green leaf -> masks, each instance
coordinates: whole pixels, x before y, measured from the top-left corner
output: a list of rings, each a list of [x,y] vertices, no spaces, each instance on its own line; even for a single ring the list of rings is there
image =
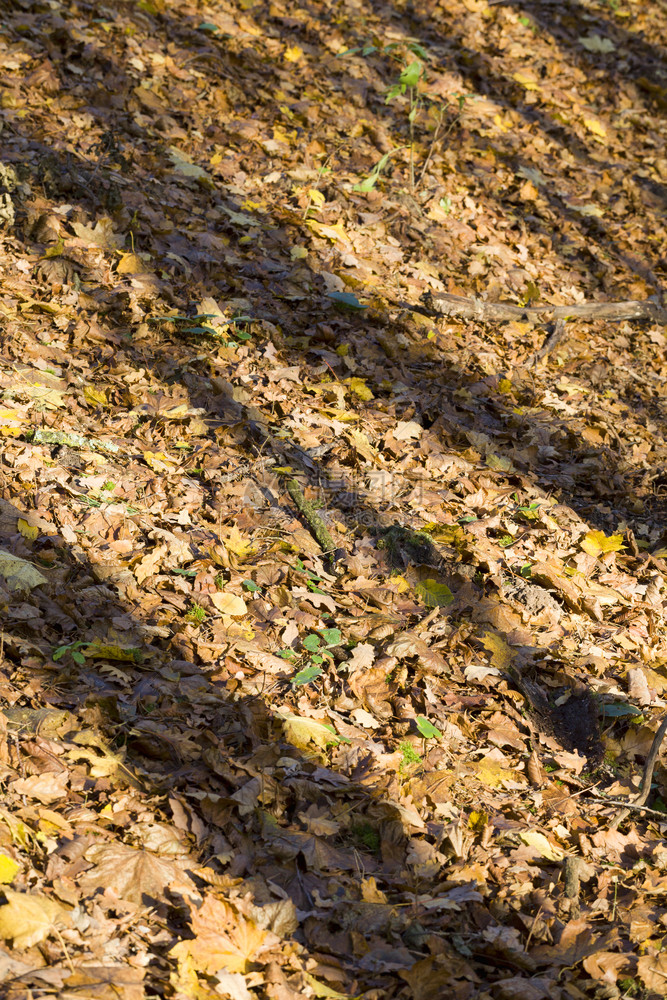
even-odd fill
[[[363,310],[367,308],[367,306],[361,303],[353,293],[347,292],[340,292],[334,291],[329,293],[329,297],[340,306],[347,309],[356,310]]]
[[[446,585],[434,579],[429,578],[417,584],[415,591],[428,607],[445,607],[452,603],[454,599],[452,592]]]
[[[373,190],[379,178],[379,174],[372,172],[365,180],[354,185],[353,186],[352,190],[357,192],[366,193]]]
[[[439,739],[443,737],[441,733],[425,716],[417,716],[416,721],[417,727],[421,735],[426,739],[438,738]]]
[[[311,652],[315,652],[319,649],[321,641],[320,636],[312,634],[307,636],[303,641],[304,648]]]
[[[635,716],[643,714],[639,709],[632,705],[627,703],[614,703],[610,704],[602,704],[602,711],[604,717],[612,717]]]
[[[291,683],[293,687],[302,686],[316,679],[322,675],[322,670],[320,666],[314,665],[309,665],[309,666],[298,672],[292,679]]]
[[[336,628],[329,628],[325,629],[321,629],[320,634],[324,641],[330,646],[336,646],[341,643],[342,635],[341,631]]]
[[[388,103],[396,97],[400,95],[405,93],[406,87],[402,84],[399,83],[394,85],[388,89],[385,100],[385,103]]]
[[[407,67],[403,70],[400,76],[400,83],[403,87],[415,88],[418,83],[423,71],[423,65],[419,60],[415,60]]]
[[[426,63],[430,57],[424,47],[418,42],[411,42],[408,47],[411,52],[416,55]]]
[[[286,649],[279,650],[274,654],[278,656],[287,660],[292,660],[296,658],[296,655],[293,650],[289,648],[284,648]]]

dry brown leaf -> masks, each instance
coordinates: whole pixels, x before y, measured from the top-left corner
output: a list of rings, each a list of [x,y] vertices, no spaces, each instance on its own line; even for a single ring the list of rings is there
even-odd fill
[[[82,892],[92,894],[98,889],[111,889],[122,899],[137,905],[152,899],[163,900],[165,888],[171,883],[176,883],[182,892],[194,892],[194,884],[185,871],[185,864],[170,857],[165,858],[144,850],[139,850],[117,842],[100,844],[90,847],[84,856],[95,866],[79,878],[79,884]]]

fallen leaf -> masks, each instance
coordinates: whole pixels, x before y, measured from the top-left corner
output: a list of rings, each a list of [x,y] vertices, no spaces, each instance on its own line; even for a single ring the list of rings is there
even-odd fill
[[[43,941],[60,926],[66,925],[69,921],[69,912],[58,903],[46,896],[38,893],[22,893],[6,888],[2,891],[8,903],[0,907],[0,937],[13,942],[15,948],[20,949],[29,948]]]

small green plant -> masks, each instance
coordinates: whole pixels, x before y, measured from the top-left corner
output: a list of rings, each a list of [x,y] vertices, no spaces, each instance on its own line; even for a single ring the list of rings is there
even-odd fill
[[[294,676],[291,682],[293,687],[301,686],[317,678],[322,675],[322,665],[326,658],[334,660],[331,650],[341,644],[342,636],[340,630],[336,628],[324,628],[305,637],[302,644],[305,650],[311,654],[309,663]]]
[[[72,658],[77,664],[81,665],[85,663],[85,657],[81,650],[90,646],[90,643],[83,641],[76,641],[71,643],[63,645],[54,649],[52,655],[53,661],[59,661],[68,653]]]
[[[410,742],[405,741],[400,744],[399,749],[402,756],[402,760],[399,766],[399,770],[402,774],[421,762],[421,755],[418,753]]]
[[[441,739],[443,734],[424,716],[417,716],[416,721],[417,729],[424,739]]]
[[[379,853],[381,844],[380,837],[376,829],[367,821],[361,821],[351,825],[350,830],[356,842],[370,851],[374,854]]]
[[[184,617],[184,620],[189,623],[197,626],[201,625],[207,616],[206,610],[196,602],[194,602],[189,610]]]
[[[431,58],[426,49],[418,41],[412,41],[405,45],[394,43],[384,46],[370,43],[339,53],[339,57],[358,55],[367,58],[376,54],[400,58],[403,64],[395,83],[390,85],[385,96],[386,105],[398,98],[407,97],[407,114],[409,130],[409,144],[398,147],[384,154],[365,179],[354,186],[354,191],[369,192],[374,188],[393,155],[403,149],[408,148],[410,152],[410,190],[414,193],[420,186],[437,142],[450,105],[439,98],[429,94],[425,87],[427,76],[426,66]],[[427,105],[434,110],[437,120],[428,152],[419,177],[415,177],[415,127],[420,110]],[[444,134],[451,130],[459,119],[467,95],[456,95],[459,110]],[[441,205],[448,213],[451,209],[451,201],[446,199],[447,207]]]

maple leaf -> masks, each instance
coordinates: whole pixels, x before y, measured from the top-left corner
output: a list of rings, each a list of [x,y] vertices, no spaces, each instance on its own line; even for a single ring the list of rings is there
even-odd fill
[[[179,960],[191,960],[196,970],[210,974],[215,974],[223,969],[233,973],[248,973],[252,962],[266,949],[279,941],[272,933],[259,927],[253,920],[246,917],[227,902],[208,895],[199,909],[190,903],[192,929],[195,935],[194,939],[180,941],[171,950],[170,954]]]
[[[121,899],[138,904],[144,902],[144,897],[161,900],[166,886],[174,882],[185,892],[193,891],[195,885],[185,872],[185,862],[171,858],[164,858],[150,852],[133,848],[120,843],[93,845],[86,853],[85,858],[94,864],[93,869],[83,875],[78,883],[83,892],[91,893],[100,888],[111,888]]]

